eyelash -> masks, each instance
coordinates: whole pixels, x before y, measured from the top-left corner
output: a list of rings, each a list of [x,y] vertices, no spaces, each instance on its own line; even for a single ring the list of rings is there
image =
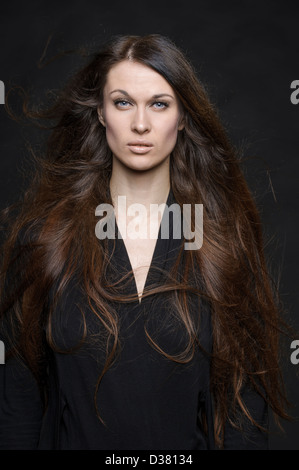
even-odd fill
[[[150,105],[152,106],[156,104],[160,104],[164,106],[163,107],[159,107],[156,109],[164,109],[168,107],[170,105],[166,102],[160,101],[155,101]],[[131,104],[128,100],[118,99],[114,101],[114,105],[116,106],[120,104],[121,103]]]

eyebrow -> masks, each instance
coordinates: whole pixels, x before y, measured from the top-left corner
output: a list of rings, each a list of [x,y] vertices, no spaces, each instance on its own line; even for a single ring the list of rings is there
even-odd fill
[[[175,98],[171,95],[167,93],[159,93],[161,94],[156,94],[151,97],[154,99],[158,99],[164,96],[167,96],[173,99]],[[120,89],[116,89],[112,91],[111,90],[110,95],[116,92],[119,92],[128,97],[130,97],[129,93],[124,90]]]

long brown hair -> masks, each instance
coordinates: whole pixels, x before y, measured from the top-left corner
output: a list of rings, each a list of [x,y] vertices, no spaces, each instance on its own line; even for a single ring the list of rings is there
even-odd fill
[[[181,205],[201,203],[204,209],[204,231],[202,249],[186,252],[185,276],[178,282],[156,288],[154,292],[169,290],[175,296],[179,314],[190,338],[187,350],[172,360],[189,361],[193,356],[196,337],[186,300],[190,272],[196,266],[200,269],[203,293],[210,303],[213,333],[213,346],[210,387],[215,407],[215,441],[221,446],[225,422],[228,418],[231,401],[238,404],[251,421],[257,425],[244,406],[241,394],[244,383],[248,381],[258,393],[262,394],[277,416],[285,418],[285,396],[279,362],[279,337],[280,317],[279,302],[268,272],[264,255],[262,227],[258,212],[241,170],[238,154],[231,144],[214,108],[188,60],[170,40],[159,35],[117,37],[93,57],[87,65],[76,74],[48,108],[43,110],[25,110],[28,117],[35,119],[49,119],[52,127],[44,155],[40,158],[35,156],[36,170],[33,180],[20,203],[3,212],[8,234],[3,245],[1,315],[9,319],[13,330],[12,350],[23,358],[41,385],[45,363],[42,330],[46,325],[48,345],[55,347],[51,331],[51,311],[72,278],[82,280],[87,303],[104,327],[107,356],[105,365],[98,382],[114,360],[118,343],[118,318],[109,306],[111,300],[120,298],[107,284],[105,275],[108,259],[104,246],[95,236],[95,209],[100,202],[112,203],[108,190],[111,173],[112,156],[105,137],[105,129],[98,120],[97,108],[102,105],[104,87],[107,74],[112,66],[123,60],[134,60],[151,68],[163,76],[175,91],[184,112],[184,129],[180,132],[170,163],[171,186],[177,203]],[[49,295],[54,286],[55,298]]]

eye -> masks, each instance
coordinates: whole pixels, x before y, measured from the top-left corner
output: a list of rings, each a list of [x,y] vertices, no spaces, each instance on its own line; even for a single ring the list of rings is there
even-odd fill
[[[155,102],[151,105],[153,106],[157,109],[163,109],[168,107],[170,105],[166,102],[158,101]]]
[[[130,104],[130,102],[126,100],[122,99],[118,99],[114,101],[114,105],[117,107],[122,108],[127,108]]]

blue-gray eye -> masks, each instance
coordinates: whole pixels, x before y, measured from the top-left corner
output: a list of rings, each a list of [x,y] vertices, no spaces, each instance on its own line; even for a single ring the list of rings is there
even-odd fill
[[[168,107],[169,106],[168,103],[160,101],[157,101],[153,103],[153,106],[158,109],[163,109]]]
[[[114,103],[116,106],[125,107],[130,104],[127,100],[117,100],[115,101],[114,102]]]

